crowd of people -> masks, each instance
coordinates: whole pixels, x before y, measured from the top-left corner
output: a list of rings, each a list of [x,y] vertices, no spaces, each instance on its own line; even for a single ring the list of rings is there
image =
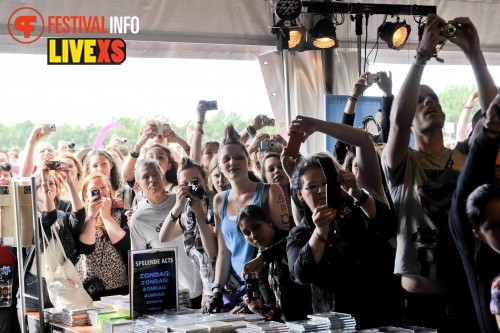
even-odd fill
[[[209,313],[221,311],[258,313],[268,320],[288,321],[306,319],[308,314],[332,311],[353,314],[359,328],[390,326],[423,326],[443,332],[497,332],[500,325],[500,279],[499,275],[500,231],[500,94],[487,68],[474,25],[467,17],[453,20],[458,27],[456,38],[445,37],[441,31],[446,21],[430,13],[412,66],[397,96],[392,95],[391,75],[382,72],[378,84],[383,93],[381,132],[376,136],[353,126],[357,101],[369,85],[364,72],[352,88],[341,124],[299,115],[290,124],[289,133],[303,133],[303,142],[316,131],[337,139],[334,152],[318,152],[308,157],[287,155],[287,139],[266,133],[266,127],[274,125],[271,118],[259,114],[247,128],[236,130],[230,123],[219,141],[203,141],[207,103],[201,100],[195,109],[197,118],[185,139],[157,120],[147,121],[141,128],[137,142],[130,147],[113,137],[107,148],[73,151],[63,144],[56,149],[44,140],[50,133],[42,123],[33,129],[20,156],[18,150],[0,154],[1,186],[12,185],[12,176],[36,176],[38,216],[45,230],[55,227],[68,257],[73,261],[83,284],[97,286],[92,298],[128,294],[127,251],[168,247],[177,247],[179,288],[189,290],[191,307]],[[427,63],[437,54],[437,46],[448,40],[459,47],[470,62],[476,78],[477,90],[465,104],[459,132],[461,140],[452,148],[446,147],[443,135],[445,116],[435,91],[419,82]],[[27,248],[23,268],[28,287],[37,279],[32,247]],[[475,102],[482,106],[472,129],[466,126]],[[36,311],[39,304],[30,298],[26,309]],[[409,147],[412,134],[416,143]],[[45,296],[45,307],[52,306]]]

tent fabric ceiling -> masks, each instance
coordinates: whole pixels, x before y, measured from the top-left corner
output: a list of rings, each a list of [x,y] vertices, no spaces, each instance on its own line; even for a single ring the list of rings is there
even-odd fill
[[[276,38],[270,33],[272,22],[270,0],[192,0],[188,1],[172,0],[133,1],[91,0],[82,1],[68,0],[47,0],[31,3],[23,1],[8,0],[0,2],[0,52],[9,53],[27,53],[46,54],[46,44],[43,38],[32,44],[25,45],[15,42],[9,35],[7,24],[9,17],[13,11],[22,6],[30,6],[35,8],[45,17],[52,15],[62,15],[105,16],[108,23],[108,16],[137,16],[140,20],[140,30],[138,34],[115,35],[111,37],[120,37],[127,41],[127,55],[141,57],[165,57],[227,59],[255,59],[261,54],[276,50]],[[421,0],[417,2],[411,2],[407,0],[365,0],[361,3],[366,3],[437,6],[437,13],[448,21],[459,16],[469,16],[476,26],[480,34],[482,48],[490,65],[500,65],[500,38],[496,28],[490,29],[492,19],[500,16],[500,4],[498,0]],[[385,43],[380,42],[377,62],[407,63],[411,61],[417,40],[417,25],[411,16],[403,17],[412,27],[410,42],[402,51],[387,50]],[[336,31],[342,48],[356,48],[354,25],[346,14],[344,23]],[[376,40],[376,30],[383,20],[383,15],[372,15],[369,20],[368,29],[363,28],[364,33],[368,32],[368,48],[371,48]],[[449,64],[466,64],[466,58],[457,52],[457,48],[449,42],[442,54]],[[101,35],[72,35],[67,37],[104,37]],[[44,37],[63,37],[59,35],[50,35],[45,32]]]

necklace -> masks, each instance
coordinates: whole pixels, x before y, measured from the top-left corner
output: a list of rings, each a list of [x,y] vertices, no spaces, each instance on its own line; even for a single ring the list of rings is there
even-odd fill
[[[248,195],[251,191],[250,191],[246,193],[244,197],[239,206],[236,205],[236,200],[233,196],[232,202],[233,201],[234,208],[236,209],[236,214],[237,216],[243,204],[246,200]]]

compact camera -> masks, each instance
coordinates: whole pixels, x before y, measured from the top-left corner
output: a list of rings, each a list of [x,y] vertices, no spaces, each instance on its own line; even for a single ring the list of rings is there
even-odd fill
[[[258,299],[260,295],[259,284],[258,278],[256,273],[249,273],[245,275],[246,283],[246,293],[250,300],[254,300]]]
[[[203,104],[207,107],[208,111],[213,110],[218,110],[217,100],[214,100],[208,101],[203,100],[198,103]]]
[[[62,167],[60,162],[58,161],[50,161],[47,163],[47,167],[50,169],[48,170],[60,170]]]
[[[76,144],[75,143],[74,141],[69,141],[67,142],[68,148],[69,149],[74,149]]]
[[[380,73],[376,73],[372,74],[368,73],[370,74],[367,74],[367,83],[369,84],[373,83],[377,83],[381,81],[381,77]]]
[[[275,126],[275,119],[267,117],[268,116],[264,116],[263,118],[262,116],[262,120],[263,124],[267,124],[269,126]]]
[[[55,132],[56,130],[56,125],[54,124],[47,124],[42,130],[43,133],[50,132]]]
[[[4,162],[0,164],[0,168],[5,172],[11,172],[12,168],[12,165],[8,162]]]
[[[172,131],[170,125],[166,124],[164,125],[162,125],[158,126],[158,135],[159,137],[163,136],[168,133]]]
[[[278,143],[276,139],[272,139],[274,140],[265,140],[260,142],[260,149],[261,151],[268,150],[273,150],[277,148]]]
[[[95,189],[91,190],[91,196],[94,197],[94,196],[98,196],[97,200],[98,199],[102,198],[101,197],[100,190],[98,189]]]
[[[456,38],[457,31],[457,27],[455,23],[456,22],[451,21],[447,23],[441,30],[444,36],[450,38]]]
[[[121,138],[120,141],[122,144],[126,144],[127,142],[127,138]]]
[[[198,178],[193,178],[192,180],[192,184],[189,189],[190,193],[195,196],[201,199],[204,196],[205,192],[204,188],[200,185],[199,186],[199,182]]]
[[[9,193],[9,187],[7,186],[0,186],[0,195],[8,195]]]

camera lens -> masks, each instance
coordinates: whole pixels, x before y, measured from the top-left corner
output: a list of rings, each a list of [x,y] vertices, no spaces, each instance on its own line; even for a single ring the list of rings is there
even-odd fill
[[[275,149],[276,147],[276,143],[272,141],[270,141],[268,146],[270,150],[271,149]]]
[[[10,172],[12,168],[11,164],[7,162],[4,162],[0,164],[1,169],[6,172]]]
[[[70,149],[74,149],[75,147],[75,142],[71,141],[69,141],[68,144],[68,148]]]
[[[251,300],[258,299],[260,295],[258,278],[256,273],[248,273],[246,277],[246,285],[247,283],[246,291],[247,295]]]

